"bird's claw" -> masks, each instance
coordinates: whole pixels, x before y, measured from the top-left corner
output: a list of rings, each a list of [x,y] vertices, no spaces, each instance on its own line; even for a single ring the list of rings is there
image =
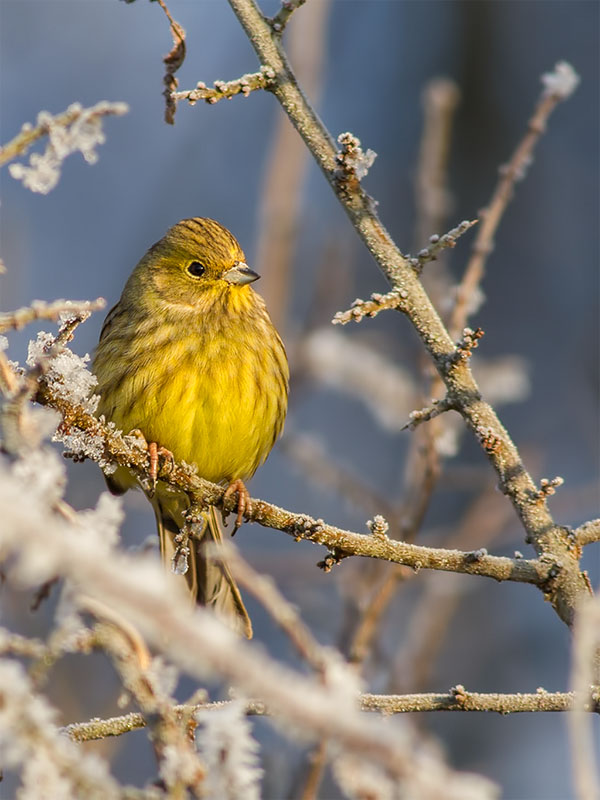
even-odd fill
[[[237,514],[232,533],[233,537],[242,525],[244,513],[250,511],[251,505],[250,495],[244,483],[239,479],[237,479],[230,483],[224,494],[223,499],[226,500],[237,492],[238,496],[237,510]]]
[[[149,463],[149,475],[153,493],[156,487],[158,476],[158,472],[159,458],[164,458],[169,464],[171,470],[175,462],[172,452],[154,442],[148,442]]]

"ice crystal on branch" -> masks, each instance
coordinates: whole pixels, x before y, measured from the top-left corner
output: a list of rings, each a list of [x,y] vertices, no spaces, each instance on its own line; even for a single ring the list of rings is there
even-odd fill
[[[567,61],[561,61],[556,64],[553,72],[543,74],[541,78],[543,84],[548,95],[554,95],[562,99],[566,99],[574,92],[578,85],[580,80],[579,76],[572,66]]]
[[[98,380],[86,367],[90,359],[89,354],[81,357],[66,348],[61,348],[60,352],[53,353],[50,359],[49,354],[55,342],[55,337],[51,334],[44,332],[40,332],[36,341],[30,341],[28,350],[27,365],[32,368],[39,365],[43,365],[46,375],[46,380],[57,395],[63,399],[75,404],[81,404],[88,413],[95,413],[98,401],[98,397],[90,396]]]

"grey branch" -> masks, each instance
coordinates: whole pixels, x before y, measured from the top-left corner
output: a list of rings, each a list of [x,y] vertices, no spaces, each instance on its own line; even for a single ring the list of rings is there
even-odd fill
[[[411,322],[431,357],[453,404],[481,445],[497,474],[501,489],[511,501],[526,531],[526,538],[534,547],[538,555],[549,554],[561,566],[547,597],[562,620],[572,627],[577,604],[591,593],[591,587],[579,564],[578,554],[572,547],[565,529],[555,522],[544,498],[537,499],[538,489],[522,462],[519,452],[491,406],[483,400],[467,359],[457,359],[457,347],[431,302],[414,270],[395,244],[377,216],[374,202],[364,191],[359,180],[340,175],[338,152],[332,137],[304,96],[289,65],[281,43],[253,0],[228,0],[251,42],[260,62],[274,70],[275,76],[271,89],[308,147],[360,236],[393,288],[407,292],[401,308]],[[546,97],[554,103],[566,95],[547,91]]]
[[[485,554],[419,546],[390,539],[386,536],[369,535],[343,530],[303,514],[294,513],[258,499],[252,499],[250,509],[243,514],[248,522],[256,522],[266,527],[279,530],[299,540],[308,540],[327,547],[329,554],[324,563],[331,565],[348,556],[359,556],[379,559],[408,566],[415,570],[432,569],[485,576],[501,581],[507,580],[532,584],[542,588],[545,593],[551,593],[562,568],[551,556],[532,560],[492,556]],[[68,431],[76,429],[89,434],[96,445],[87,455],[102,463],[115,463],[129,468],[142,480],[148,480],[149,459],[147,452],[141,446],[135,447],[118,431],[96,418],[82,406],[70,402],[57,394],[42,377],[37,397],[39,402],[58,411],[63,419],[62,427]],[[237,501],[232,497],[224,499],[224,488],[197,476],[189,467],[177,463],[160,465],[158,478],[188,493],[194,504],[201,506],[214,505],[229,513],[237,509]]]
[[[494,712],[502,714],[541,712],[564,712],[572,709],[575,698],[574,692],[549,692],[542,690],[532,693],[480,693],[467,691],[460,685],[446,693],[427,693],[396,695],[363,694],[359,697],[362,710],[394,714],[417,712],[452,711],[459,712]],[[147,723],[142,713],[133,713],[106,719],[97,719],[65,726],[61,731],[77,742],[92,741],[120,735],[145,727]],[[173,707],[176,715],[191,715],[200,710],[218,710],[232,701],[225,701],[192,705],[180,705]],[[264,703],[257,701],[248,701],[245,708],[246,715],[269,715]],[[598,713],[597,705],[586,701],[584,710]]]

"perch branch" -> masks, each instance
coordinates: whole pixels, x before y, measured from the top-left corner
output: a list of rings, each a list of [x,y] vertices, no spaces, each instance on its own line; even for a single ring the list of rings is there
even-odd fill
[[[554,584],[561,573],[560,565],[549,559],[531,560],[492,556],[483,551],[466,552],[419,546],[389,539],[387,535],[361,534],[340,529],[305,515],[291,512],[258,499],[252,499],[250,508],[244,515],[247,521],[282,531],[298,540],[305,539],[327,547],[332,564],[347,556],[360,556],[379,559],[408,566],[417,571],[422,568],[481,575],[496,579],[530,583],[541,588],[547,593],[552,593]],[[61,397],[41,377],[37,397],[38,402],[59,411],[63,419],[61,426],[62,432],[69,435],[74,429],[88,433],[95,445],[86,455],[102,463],[113,463],[130,468],[143,482],[148,480],[149,459],[146,449],[95,417],[84,408]],[[193,503],[201,507],[213,505],[231,513],[238,507],[234,497],[224,498],[224,488],[199,477],[188,467],[176,463],[161,465],[158,476],[161,480],[188,493]]]

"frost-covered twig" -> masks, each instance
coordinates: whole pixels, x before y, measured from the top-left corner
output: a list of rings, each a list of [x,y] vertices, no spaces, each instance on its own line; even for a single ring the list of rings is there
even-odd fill
[[[592,543],[600,541],[600,518],[586,522],[574,531],[574,536],[578,545],[583,546]]]
[[[220,80],[214,81],[213,87],[207,87],[204,82],[198,82],[195,89],[185,91],[173,92],[171,96],[174,102],[186,99],[192,106],[201,99],[212,105],[223,99],[230,99],[238,94],[242,94],[245,98],[253,91],[261,89],[267,89],[275,76],[272,70],[267,67],[263,67],[258,72],[246,74],[237,79],[225,82]]]
[[[73,152],[80,151],[88,163],[93,164],[98,158],[95,148],[106,141],[102,128],[102,118],[107,115],[121,115],[127,113],[128,107],[126,103],[102,101],[89,108],[84,108],[78,103],[74,103],[63,113],[55,117],[45,111],[39,112],[36,126],[24,125],[20,133],[12,140],[0,149],[0,166],[26,152],[35,141],[46,135],[49,140],[43,154],[35,153],[30,156],[29,167],[19,163],[11,165],[9,169],[11,175],[32,191],[45,194],[55,187],[59,179],[62,161]]]
[[[381,695],[367,694],[361,696],[361,706],[364,710],[394,713],[444,711],[493,712],[503,714],[533,712],[562,712],[571,710],[575,705],[576,698],[574,692],[548,692],[542,688],[533,693],[516,693],[510,694],[469,692],[461,684],[446,693],[430,693],[399,695]],[[584,699],[585,711],[600,713],[600,706]]]
[[[158,762],[159,775],[172,796],[183,796],[189,788],[197,797],[205,774],[205,770],[193,746],[187,731],[187,716],[176,715],[170,695],[178,678],[175,670],[156,659],[148,660],[145,653],[141,660],[137,643],[139,636],[136,631],[133,644],[128,630],[131,626],[102,621],[95,625],[94,630],[96,645],[101,648],[109,655],[119,674],[124,688],[131,693],[151,728],[151,738]],[[95,601],[93,606],[102,608],[101,615],[105,617],[105,609],[109,609],[112,620],[120,613],[105,604]]]
[[[18,330],[35,320],[56,320],[60,318],[67,319],[73,317],[82,318],[94,311],[103,309],[106,304],[104,298],[98,298],[93,301],[81,301],[57,300],[50,303],[43,301],[33,301],[30,306],[23,307],[12,312],[0,313],[0,334],[12,328]]]
[[[408,296],[406,290],[394,289],[386,294],[373,293],[368,301],[357,299],[353,302],[351,308],[345,311],[337,312],[332,320],[333,324],[345,324],[350,321],[360,322],[365,316],[371,318],[377,315],[382,309],[401,309]],[[478,220],[460,222],[458,226],[441,236],[436,234],[431,236],[428,247],[420,251],[416,257],[406,256],[408,262],[418,274],[427,262],[435,259],[440,251],[454,247],[458,238],[478,222]]]
[[[402,429],[408,429],[413,430],[420,424],[431,420],[443,413],[447,412],[453,408],[452,403],[447,400],[443,399],[438,401],[434,401],[427,407],[417,410],[412,411],[409,415],[409,421],[404,425]]]
[[[407,259],[410,264],[417,273],[421,272],[426,263],[435,260],[440,252],[446,249],[455,248],[457,239],[478,223],[478,219],[474,220],[464,220],[457,226],[441,236],[437,234],[430,235],[427,247],[418,252],[416,256],[407,255]]]
[[[398,309],[406,298],[407,292],[400,290],[392,290],[385,294],[377,293],[373,293],[369,300],[365,301],[359,298],[356,299],[348,310],[336,312],[332,321],[333,324],[339,324],[343,325],[351,321],[358,322],[366,317],[371,318],[375,317],[379,312],[385,309]]]
[[[545,132],[548,119],[555,108],[570,96],[577,86],[579,79],[574,69],[564,61],[556,65],[554,72],[541,76],[544,87],[533,114],[527,125],[527,132],[515,150],[507,164],[499,169],[500,178],[488,205],[480,214],[481,222],[472,249],[472,253],[461,281],[456,290],[456,299],[448,327],[453,338],[457,337],[467,321],[470,301],[482,280],[487,259],[494,246],[494,237],[506,208],[511,199],[516,182],[524,178],[533,158],[533,151],[541,135]]]
[[[484,693],[467,691],[464,687],[458,686],[445,693],[419,693],[390,695],[366,693],[359,696],[360,707],[366,711],[377,711],[387,714],[440,711],[494,713],[506,714],[517,713],[562,712],[571,710],[575,703],[575,692],[550,692],[540,689],[534,693]],[[133,712],[125,715],[104,719],[93,719],[89,721],[69,724],[61,730],[75,742],[93,741],[120,735],[146,727],[147,723],[143,713]],[[192,705],[175,705],[172,710],[179,716],[194,715],[199,711],[210,713],[237,701],[221,701]],[[256,701],[244,701],[244,713],[250,716],[270,716],[263,702]],[[584,697],[584,711],[600,714],[600,707]]]

